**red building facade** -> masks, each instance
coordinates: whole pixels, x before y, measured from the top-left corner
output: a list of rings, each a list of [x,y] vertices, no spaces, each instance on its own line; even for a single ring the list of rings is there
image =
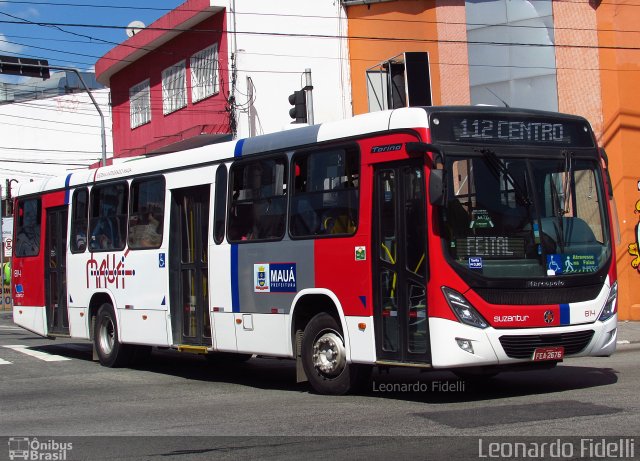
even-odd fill
[[[213,5],[211,0],[189,0],[111,50],[96,63],[97,80],[111,89],[114,158],[159,154],[212,143],[231,136],[232,132],[228,108],[229,84],[228,46],[226,30],[226,9]]]

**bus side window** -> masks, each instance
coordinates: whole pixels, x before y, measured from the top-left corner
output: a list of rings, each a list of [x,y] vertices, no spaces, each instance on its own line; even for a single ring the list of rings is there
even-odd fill
[[[72,200],[72,216],[70,240],[71,253],[80,253],[85,251],[87,247],[88,208],[88,190],[84,188],[75,191]]]
[[[228,241],[261,240],[282,239],[285,230],[287,185],[286,162],[285,157],[280,157],[235,164],[230,170],[232,196],[230,202],[228,220]]]
[[[294,187],[290,208],[289,231],[292,237],[313,237],[325,235],[353,235],[357,229],[359,209],[359,157],[357,149],[332,149],[294,155],[293,159]]]
[[[215,198],[214,209],[214,242],[218,244],[222,243],[224,237],[225,227],[226,202],[227,194],[227,170],[226,165],[222,164],[218,168],[216,172]]]
[[[134,180],[131,185],[128,237],[128,246],[132,249],[147,249],[158,248],[162,245],[164,221],[165,191],[165,182],[163,177],[158,177],[148,179]]]
[[[127,194],[128,190],[127,183],[116,183],[93,187],[90,194],[91,202],[89,226],[89,247],[91,251],[111,251],[124,249],[126,231],[127,203],[128,205]]]
[[[40,199],[28,199],[23,201],[18,202],[16,234],[14,248],[15,256],[20,257],[35,256],[39,255],[41,230],[41,204]]]

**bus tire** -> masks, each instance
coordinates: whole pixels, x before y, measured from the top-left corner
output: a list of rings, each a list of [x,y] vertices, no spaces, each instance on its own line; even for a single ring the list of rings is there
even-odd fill
[[[346,360],[346,349],[342,333],[335,319],[327,313],[319,313],[312,318],[305,328],[302,343],[301,357],[305,373],[313,389],[320,394],[337,395],[343,395],[356,388],[361,381],[360,376],[367,371],[367,367],[363,367],[353,364],[348,364]]]
[[[94,345],[101,365],[113,368],[126,366],[129,362],[131,358],[133,350],[130,346],[120,343],[118,335],[115,313],[112,304],[106,303],[99,308],[96,318],[94,334]]]

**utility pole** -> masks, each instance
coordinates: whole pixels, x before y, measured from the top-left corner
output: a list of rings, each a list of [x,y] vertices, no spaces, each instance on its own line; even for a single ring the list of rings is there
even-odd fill
[[[0,257],[0,266],[2,273],[2,281],[0,285],[2,287],[1,291],[1,295],[3,299],[3,311],[4,309],[4,303],[5,299],[4,292],[4,251],[4,238],[2,237],[3,229],[3,219],[4,217],[0,206],[0,238],[2,242],[1,246]],[[0,201],[2,198],[2,186],[0,183]]]
[[[314,125],[313,95],[312,94],[313,87],[312,83],[311,70],[310,68],[306,68],[304,73],[305,77],[305,85],[303,89],[305,92],[306,101],[307,119],[307,123],[310,125]]]

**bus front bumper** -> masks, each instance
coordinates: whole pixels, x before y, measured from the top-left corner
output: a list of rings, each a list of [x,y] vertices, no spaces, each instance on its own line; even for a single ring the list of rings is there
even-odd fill
[[[604,322],[598,321],[593,323],[555,327],[516,329],[497,329],[490,327],[483,329],[472,327],[459,322],[440,318],[429,319],[432,350],[432,367],[437,368],[447,368],[504,365],[533,362],[534,351],[542,347],[563,347],[565,352],[564,358],[591,356],[609,356],[615,351],[617,336],[617,314]]]

